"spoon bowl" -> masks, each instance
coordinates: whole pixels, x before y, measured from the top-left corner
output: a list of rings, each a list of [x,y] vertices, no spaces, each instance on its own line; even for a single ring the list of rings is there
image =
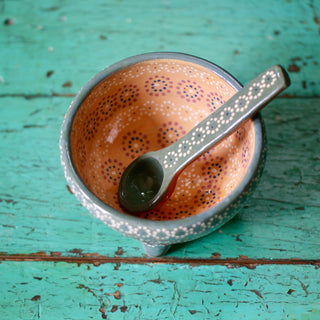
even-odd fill
[[[140,212],[150,209],[150,203],[157,201],[162,194],[160,191],[163,186],[164,172],[163,168],[157,159],[148,154],[146,154],[133,161],[125,171],[122,176],[119,187],[119,195],[121,204],[126,208],[131,208],[130,212]]]

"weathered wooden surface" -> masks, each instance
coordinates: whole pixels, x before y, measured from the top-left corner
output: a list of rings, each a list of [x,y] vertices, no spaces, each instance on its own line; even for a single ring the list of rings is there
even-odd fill
[[[89,3],[83,0],[77,1],[77,6],[71,1],[47,0],[41,3],[30,0],[4,0],[0,2],[1,40],[0,61],[7,62],[1,64],[0,74],[3,80],[1,87],[2,93],[23,95],[44,95],[73,93],[78,90],[98,71],[106,66],[123,58],[144,52],[157,51],[178,51],[197,55],[216,63],[235,75],[239,80],[245,83],[262,70],[275,63],[280,63],[296,72],[292,72],[293,85],[287,92],[296,95],[318,95],[320,81],[317,72],[313,72],[319,65],[320,47],[319,0],[299,1],[274,0],[264,1],[210,1],[184,1],[178,0],[166,1],[95,0]],[[14,25],[3,24],[9,18],[14,19]],[[72,85],[63,87],[63,83]]]
[[[148,319],[226,319],[233,318],[253,320],[268,319],[303,319],[316,320],[320,318],[319,297],[319,270],[311,266],[259,266],[254,269],[216,266],[202,266],[149,264],[145,265],[125,264],[105,264],[96,267],[85,264],[78,265],[65,263],[30,262],[18,263],[11,262],[0,265],[0,270],[11,276],[2,280],[2,291],[6,292],[1,301],[2,319],[12,319],[13,314],[17,315],[16,319]]]
[[[30,100],[9,97],[1,99],[3,103],[0,116],[2,147],[5,155],[0,168],[0,175],[7,178],[2,180],[1,201],[2,232],[0,234],[2,252],[12,253],[59,252],[68,256],[73,249],[80,249],[85,253],[98,252],[102,255],[111,256],[121,247],[125,256],[139,256],[143,254],[139,243],[113,231],[91,216],[68,191],[59,162],[58,139],[62,116],[69,99],[65,98],[39,98]],[[320,99],[278,99],[270,104],[263,112],[269,139],[269,149],[267,163],[261,183],[246,207],[238,216],[219,231],[191,243],[175,246],[169,254],[177,257],[210,258],[212,254],[218,252],[224,258],[233,258],[243,255],[253,258],[289,258],[314,259],[320,257],[320,217],[319,212],[320,200],[319,167],[318,163],[320,154],[315,146],[319,143],[319,118],[314,116],[317,112]],[[305,115],[305,109],[310,113]]]
[[[2,0],[0,4],[0,260],[0,305],[1,319],[213,319],[224,319],[234,317],[252,319],[320,319],[320,270],[320,138],[319,129],[320,111],[320,1],[214,1],[159,1],[99,0],[74,2],[63,0],[32,1]],[[59,162],[58,139],[63,116],[74,95],[93,75],[106,66],[130,55],[158,50],[186,52],[205,58],[222,66],[244,83],[272,64],[280,63],[289,70],[293,85],[263,111],[267,131],[269,148],[266,167],[259,187],[240,214],[219,231],[191,243],[174,246],[164,259],[146,259],[139,243],[113,231],[89,215],[68,190]]]

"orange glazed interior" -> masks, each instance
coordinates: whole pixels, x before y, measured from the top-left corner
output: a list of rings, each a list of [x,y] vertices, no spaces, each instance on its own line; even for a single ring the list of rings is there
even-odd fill
[[[103,202],[119,211],[124,212],[118,201],[118,185],[124,169],[136,158],[146,152],[158,150],[175,142],[211,113],[217,109],[234,94],[235,90],[216,74],[200,65],[175,59],[156,59],[137,63],[114,73],[95,86],[81,104],[74,119],[70,136],[72,160],[79,175],[88,188]],[[168,220],[185,218],[202,212],[214,206],[232,192],[243,178],[246,172],[254,151],[254,129],[252,120],[248,120],[234,133],[189,165],[180,175],[174,192],[168,200],[159,207],[147,212],[136,214],[138,217],[155,220]]]

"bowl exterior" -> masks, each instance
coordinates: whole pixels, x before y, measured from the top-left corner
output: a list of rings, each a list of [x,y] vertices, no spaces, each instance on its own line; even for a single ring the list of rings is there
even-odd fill
[[[237,214],[256,187],[263,171],[266,154],[266,138],[264,126],[259,114],[253,120],[255,131],[255,146],[253,158],[244,179],[230,195],[212,208],[197,215],[182,219],[171,221],[154,221],[135,217],[118,211],[107,205],[100,200],[88,189],[79,176],[72,161],[70,147],[70,133],[74,117],[82,102],[95,85],[112,73],[129,65],[149,59],[168,58],[181,59],[202,65],[211,69],[237,90],[241,88],[240,84],[227,72],[210,62],[188,55],[176,53],[150,53],[129,58],[121,61],[103,70],[90,80],[80,91],[72,102],[65,116],[60,135],[60,154],[61,162],[68,185],[81,204],[93,215],[111,228],[127,236],[138,240],[150,246],[167,246],[171,244],[184,242],[193,240],[213,232],[231,219]]]

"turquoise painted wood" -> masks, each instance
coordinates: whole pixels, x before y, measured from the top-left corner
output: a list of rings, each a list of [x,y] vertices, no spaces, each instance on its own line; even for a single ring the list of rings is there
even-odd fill
[[[40,98],[28,100],[21,97],[17,98],[1,98],[3,104],[0,113],[2,152],[8,156],[3,159],[0,169],[0,176],[7,178],[1,181],[1,213],[2,223],[0,235],[1,251],[9,253],[59,252],[68,256],[73,249],[80,249],[84,252],[98,252],[102,255],[113,256],[119,246],[123,248],[125,256],[143,256],[140,244],[115,232],[91,216],[68,191],[59,162],[58,143],[59,130],[65,107],[69,103],[69,98]],[[213,253],[217,252],[226,259],[243,255],[253,258],[295,258],[312,259],[320,257],[320,221],[319,208],[320,204],[319,165],[319,152],[314,146],[319,142],[319,118],[312,115],[317,113],[320,99],[276,99],[263,112],[268,136],[269,152],[265,170],[259,187],[245,208],[238,216],[219,231],[191,243],[174,247],[170,255],[179,257],[210,258]],[[309,110],[309,116],[304,116],[305,110]]]
[[[1,319],[228,319],[234,317],[250,319],[320,319],[320,270],[320,156],[319,109],[320,101],[320,0],[220,1],[164,1],[95,0],[89,1],[48,0],[44,1],[11,0],[0,2],[0,304]],[[139,243],[113,231],[91,216],[68,191],[59,162],[58,139],[63,116],[74,95],[92,76],[106,66],[130,55],[158,50],[163,51],[179,51],[200,56],[220,65],[245,83],[271,65],[279,63],[289,70],[292,86],[262,112],[267,130],[269,150],[266,166],[259,187],[240,214],[217,232],[191,243],[174,246],[163,260],[146,259]],[[245,260],[247,268],[241,267]]]
[[[250,320],[289,319],[318,320],[320,316],[319,293],[319,270],[311,266],[260,266],[255,269],[239,268],[230,268],[219,266],[164,265],[150,264],[145,265],[123,264],[119,266],[111,264],[104,264],[98,267],[85,264],[77,265],[65,263],[27,262],[22,263],[8,262],[0,265],[0,272],[8,275],[2,278],[2,291],[7,291],[0,303],[2,319],[107,319],[200,319],[230,319],[234,318]]]
[[[186,1],[177,0],[169,1],[155,1],[141,0],[137,1],[95,0],[89,3],[84,0],[77,1],[77,6],[71,1],[47,0],[41,3],[30,0],[12,0],[1,3],[0,61],[7,62],[1,64],[0,73],[2,79],[1,92],[9,94],[39,95],[67,94],[76,92],[95,74],[106,66],[123,58],[136,54],[153,51],[178,51],[196,55],[216,63],[235,75],[241,82],[246,83],[261,71],[274,64],[279,63],[292,70],[292,85],[289,92],[294,95],[312,96],[319,93],[319,78],[314,70],[319,64],[320,49],[319,24],[319,0],[303,1],[270,0],[266,1],[243,1],[231,0],[225,2],[208,0],[202,1],[200,6],[196,0]],[[12,25],[4,25],[5,20],[12,18],[16,22]]]

